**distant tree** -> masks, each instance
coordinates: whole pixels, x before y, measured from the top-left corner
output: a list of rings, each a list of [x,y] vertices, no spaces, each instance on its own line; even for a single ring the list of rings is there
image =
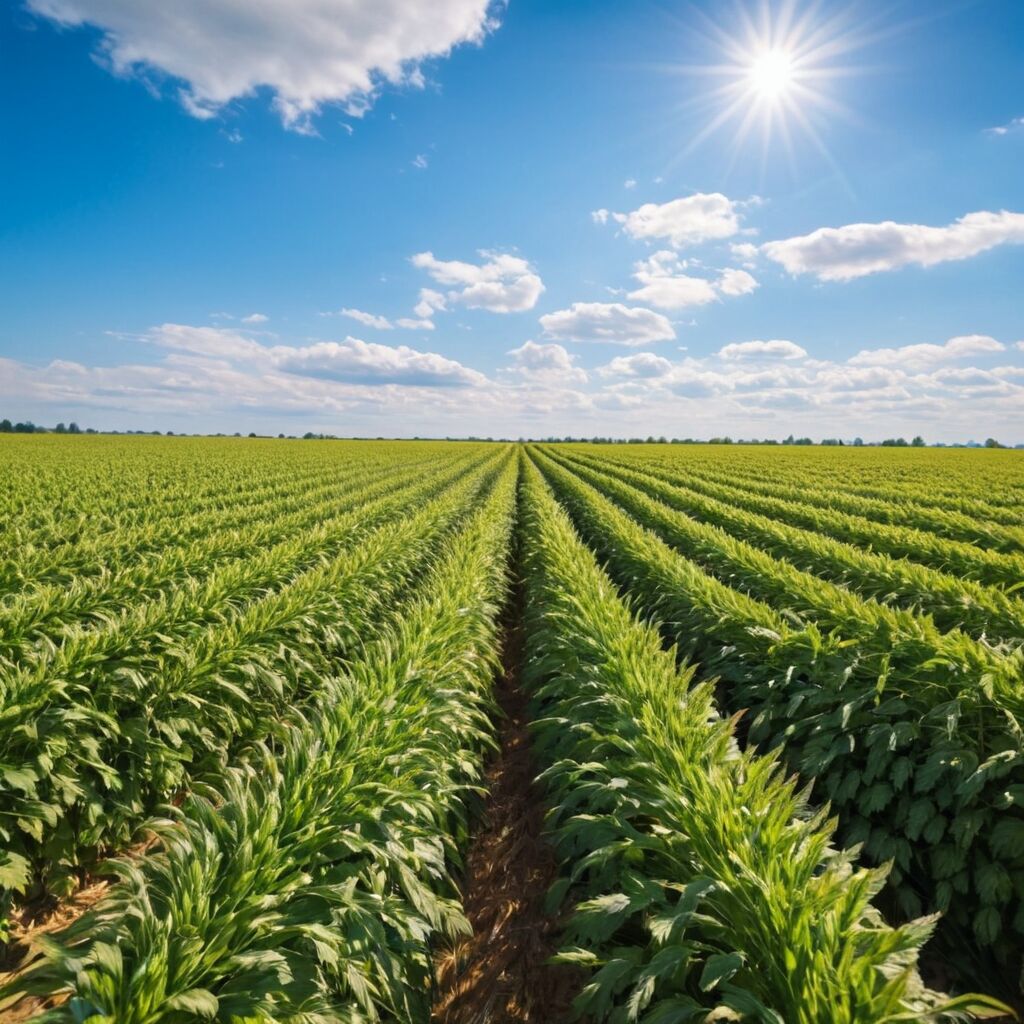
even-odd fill
[[[900,437],[895,439],[886,439],[882,441],[882,447],[905,447],[909,446],[905,438]]]
[[[984,447],[989,448],[1002,448],[1005,446],[999,442],[995,439],[990,437],[985,440]]]
[[[812,439],[808,437],[801,437],[803,438],[796,439],[793,443],[797,445],[809,446],[814,444]]]
[[[9,419],[5,418],[2,420],[0,420],[0,433],[9,433],[13,431],[13,424]]]
[[[249,438],[253,438],[257,437],[256,433],[251,431],[248,435]]]
[[[821,446],[840,446],[844,443],[840,439],[832,438],[823,438],[821,442]]]
[[[781,442],[786,445],[791,445],[795,443],[795,439],[793,434],[791,434]]]
[[[67,428],[63,422],[59,422],[55,428],[55,432],[59,434],[63,434],[67,432]]]
[[[916,435],[913,439],[910,446],[917,447],[925,447],[926,443],[921,435]]]
[[[13,428],[13,432],[18,433],[34,433],[37,429],[32,421],[17,422]]]
[[[855,437],[853,441],[853,446],[859,447],[864,446],[863,439],[859,437]]]
[[[76,422],[72,421],[68,426],[67,431],[70,434],[81,434],[82,430]]]

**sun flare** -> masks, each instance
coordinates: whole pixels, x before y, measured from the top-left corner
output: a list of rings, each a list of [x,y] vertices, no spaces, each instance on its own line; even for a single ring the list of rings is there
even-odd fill
[[[793,83],[794,75],[794,66],[792,58],[786,51],[772,49],[759,54],[750,65],[748,75],[750,86],[758,95],[768,99],[774,99],[786,92]]]

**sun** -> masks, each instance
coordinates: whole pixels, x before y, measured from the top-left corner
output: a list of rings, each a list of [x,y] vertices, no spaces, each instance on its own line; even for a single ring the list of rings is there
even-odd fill
[[[681,161],[709,139],[731,133],[724,149],[734,167],[752,138],[760,140],[763,166],[779,149],[795,168],[798,136],[802,136],[837,170],[822,138],[839,119],[851,117],[839,96],[838,83],[861,70],[846,63],[850,52],[862,48],[879,35],[877,25],[863,19],[854,7],[823,8],[819,0],[738,0],[730,14],[724,6],[684,27],[685,49],[711,57],[707,63],[671,65],[666,70],[684,75],[692,81],[679,105],[689,121],[694,111],[705,116],[704,125],[691,133],[677,159]]]
[[[794,62],[792,56],[783,50],[772,49],[755,56],[748,70],[749,87],[759,96],[769,100],[777,99],[789,90],[794,81]]]

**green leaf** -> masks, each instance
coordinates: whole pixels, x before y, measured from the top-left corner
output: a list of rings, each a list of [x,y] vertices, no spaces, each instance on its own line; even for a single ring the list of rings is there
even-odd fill
[[[706,992],[735,975],[742,968],[745,958],[740,952],[735,952],[726,954],[713,954],[707,960],[700,981],[700,989]]]

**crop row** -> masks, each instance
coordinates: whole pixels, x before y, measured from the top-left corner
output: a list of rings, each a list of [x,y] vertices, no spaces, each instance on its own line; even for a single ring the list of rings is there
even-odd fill
[[[656,1022],[738,1018],[794,1024],[871,1024],[903,1014],[922,1021],[939,1012],[944,999],[924,988],[914,970],[917,951],[935,923],[928,919],[889,929],[869,902],[886,877],[884,869],[854,868],[851,855],[830,845],[835,823],[812,810],[774,756],[739,752],[733,736],[735,722],[717,714],[711,681],[694,682],[694,668],[677,668],[673,652],[663,650],[656,629],[632,616],[532,466],[528,466],[521,490],[529,686],[538,704],[537,742],[552,810],[547,821],[564,874],[555,896],[571,891],[576,904],[561,959],[594,971],[576,1003],[585,1019]]]
[[[60,1001],[48,1014],[51,1021],[115,1020],[122,1024],[154,1024],[200,1018],[267,1022],[425,1020],[430,1008],[431,938],[466,930],[450,874],[466,831],[465,795],[479,783],[481,751],[490,743],[489,692],[496,661],[496,615],[503,593],[514,493],[515,466],[508,459],[477,510],[441,547],[421,597],[342,671],[324,678],[303,714],[292,710],[273,747],[256,742],[214,788],[190,796],[172,819],[152,825],[162,842],[159,852],[117,864],[120,882],[106,899],[46,946],[46,956],[7,986],[9,1000],[26,993]]]
[[[288,513],[272,507],[269,514],[255,519],[246,526],[212,532],[190,543],[166,546],[152,558],[135,553],[126,557],[124,566],[100,574],[76,576],[70,583],[27,587],[0,606],[0,656],[12,658],[44,637],[55,637],[75,624],[109,625],[111,615],[165,594],[177,599],[182,590],[196,592],[198,583],[215,576],[211,589],[220,598],[237,600],[244,594],[225,585],[224,578],[235,574],[250,591],[267,585],[255,569],[269,560],[277,571],[295,571],[355,538],[352,532],[366,528],[402,507],[403,496],[443,476],[442,467],[414,475],[390,475],[346,488],[342,494],[303,497],[299,510]],[[212,609],[208,599],[198,592],[192,602],[199,615]],[[292,559],[280,559],[280,553],[293,551]]]
[[[734,484],[681,472],[677,469],[658,467],[645,462],[645,470],[666,481],[745,509],[896,558],[904,558],[963,578],[1014,589],[1024,578],[1024,557],[987,550],[968,543],[951,540],[914,528],[873,522],[858,516],[804,502],[803,491],[791,491],[761,482],[750,482],[741,487]]]
[[[837,809],[843,842],[862,843],[874,863],[894,862],[889,884],[901,911],[908,918],[930,910],[943,910],[947,929],[966,931],[960,947],[985,946],[995,956],[1019,964],[1024,924],[1024,699],[1020,684],[1024,663],[1021,652],[996,658],[961,634],[940,634],[903,615],[879,622],[878,632],[861,629],[855,620],[845,633],[841,615],[832,616],[835,628],[825,632],[813,622],[800,623],[718,579],[656,535],[663,522],[636,502],[633,515],[533,447],[529,450],[585,537],[641,610],[663,622],[670,637],[700,662],[704,673],[720,675],[724,699],[729,710],[751,709],[747,741],[764,749],[783,748],[787,763],[818,785],[819,797]]]
[[[903,494],[895,494],[889,499],[868,498],[845,492],[829,484],[816,484],[802,475],[796,475],[789,481],[781,483],[767,482],[763,471],[751,470],[749,476],[737,476],[731,469],[726,477],[721,466],[701,469],[695,475],[716,482],[727,480],[772,496],[791,499],[796,495],[805,503],[846,513],[872,522],[893,526],[906,526],[947,539],[980,546],[987,550],[1015,553],[1024,551],[1024,526],[1005,524],[978,516],[913,502],[907,497],[914,492],[905,486]]]
[[[480,491],[498,470],[499,454],[454,482],[434,481],[420,488],[418,512],[395,521],[405,505],[398,500],[367,529],[351,516],[332,547],[297,574],[287,571],[276,585],[251,587],[251,600],[224,600],[219,577],[141,606],[107,631],[81,633],[46,659],[3,673],[0,819],[10,863],[22,866],[22,887],[31,878],[59,892],[102,848],[124,846],[138,822],[189,780],[223,765],[238,742],[265,734],[282,711],[314,691],[317,678],[371,636],[376,625],[400,614],[400,596],[430,561],[433,547],[466,516]],[[258,575],[272,573],[276,556],[291,570],[302,544],[242,567]]]
[[[665,482],[647,472],[633,470],[612,461],[593,460],[574,454],[569,463],[604,473],[633,486],[675,510],[718,528],[804,571],[849,588],[860,596],[913,611],[917,609],[931,616],[942,630],[962,629],[976,638],[984,635],[991,640],[1024,640],[1024,601],[1005,592],[891,556],[877,554],[837,540],[754,513],[681,486]]]

